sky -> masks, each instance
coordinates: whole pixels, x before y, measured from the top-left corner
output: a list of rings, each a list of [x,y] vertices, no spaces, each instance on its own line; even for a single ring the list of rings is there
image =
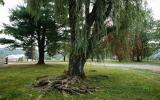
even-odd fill
[[[2,26],[2,23],[9,23],[9,18],[8,18],[10,10],[9,12],[9,9],[16,8],[17,5],[23,5],[23,0],[4,0],[5,4],[4,6],[0,5],[0,28],[2,28],[1,24]]]
[[[9,24],[9,18],[8,18],[10,10],[9,12],[9,8],[10,9],[16,8],[17,5],[23,5],[24,4],[23,1],[25,0],[3,0],[5,1],[5,5],[4,6],[0,5],[0,29],[4,28],[2,27],[3,23]],[[156,20],[160,20],[160,0],[147,0],[148,4],[148,7],[152,9],[153,18]],[[6,37],[10,38],[10,36],[0,35],[0,39],[2,37]],[[5,46],[0,45],[0,48],[2,48]]]
[[[155,20],[160,20],[160,0],[147,0],[148,4],[148,7],[152,9],[153,16]]]
[[[9,24],[9,16],[8,18],[10,10],[11,9],[16,8],[17,5],[23,5],[23,3],[24,5],[23,0],[4,0],[5,4],[4,6],[0,5],[0,31],[3,27],[2,28],[3,24],[4,23]],[[2,34],[0,34],[0,38],[6,38],[13,39],[13,37]],[[8,45],[0,45],[0,48],[3,48],[7,46]]]
[[[15,8],[17,5],[23,5],[24,4],[23,1],[25,0],[3,0],[5,1],[5,5],[4,6],[0,5],[0,30],[2,27],[2,23],[9,23],[9,17],[8,19],[9,13],[9,9]],[[148,4],[148,7],[152,9],[153,15],[155,20],[156,20],[160,19],[160,0],[147,0]]]

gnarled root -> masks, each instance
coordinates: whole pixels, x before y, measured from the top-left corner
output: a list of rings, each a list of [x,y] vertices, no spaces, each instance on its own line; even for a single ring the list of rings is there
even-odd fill
[[[59,91],[68,93],[73,94],[79,94],[92,93],[97,90],[96,89],[95,87],[91,87],[83,80],[79,77],[77,76],[72,77],[64,75],[62,76],[57,77],[54,79],[50,79],[46,77],[44,78],[39,78],[35,81],[34,86],[35,87],[41,90],[42,91],[47,92],[53,90],[59,90]]]

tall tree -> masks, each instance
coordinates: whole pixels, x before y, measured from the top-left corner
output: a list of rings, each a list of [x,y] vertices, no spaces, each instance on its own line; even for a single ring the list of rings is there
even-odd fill
[[[8,34],[12,35],[15,38],[21,41],[20,44],[23,48],[28,48],[36,45],[33,44],[37,44],[38,48],[39,56],[38,63],[36,64],[44,64],[44,56],[46,51],[52,46],[56,49],[56,44],[59,38],[57,27],[56,23],[53,16],[54,16],[53,10],[50,7],[52,6],[48,5],[45,8],[41,9],[41,13],[39,17],[39,21],[38,19],[36,23],[35,24],[34,18],[28,11],[26,7],[18,7],[17,9],[13,10],[12,11],[10,16],[10,20],[12,23],[12,25],[5,25],[5,33]]]
[[[111,30],[107,30],[107,26],[105,24],[106,19],[111,15],[109,14],[113,14],[113,20],[115,19],[114,25],[116,23],[117,31],[118,34],[118,27],[120,26],[117,20],[119,20],[120,14],[121,14],[119,10],[120,10],[127,7],[131,3],[135,3],[138,8],[141,3],[141,1],[138,2],[133,0],[132,1],[124,0],[115,1],[105,0],[95,0],[93,4],[93,8],[90,12],[90,7],[91,1],[89,0],[82,2],[82,6],[80,1],[78,3],[74,0],[69,0],[69,7],[70,14],[69,12],[70,18],[71,36],[71,41],[73,50],[72,51],[70,56],[69,69],[69,75],[73,76],[76,75],[83,77],[85,76],[83,68],[86,61],[90,55],[94,52],[93,50],[99,46],[99,43],[106,34],[106,32],[108,32]],[[78,31],[77,27],[81,26],[79,25],[76,24],[81,22],[81,20],[79,20],[77,13],[78,11],[81,15],[82,14],[81,11],[82,10],[84,9],[78,9],[81,7],[83,8],[83,2],[85,5],[85,15],[84,20],[85,22],[82,27],[82,31],[80,28]],[[131,20],[129,20],[125,22],[129,22]],[[94,30],[92,30],[92,27],[94,27]],[[113,9],[113,13],[112,11]]]
[[[108,17],[112,17],[113,14],[113,19],[115,19],[114,24],[116,24],[117,30],[118,33],[119,22],[118,24],[118,18],[120,17],[120,13],[119,13],[122,7],[123,8],[129,6],[129,4],[134,4],[137,8],[141,6],[142,3],[141,0],[55,0],[55,4],[58,9],[59,10],[55,12],[65,11],[63,5],[67,3],[68,8],[69,22],[70,31],[71,35],[70,39],[71,45],[71,51],[69,59],[69,62],[68,75],[73,76],[78,76],[82,78],[85,77],[84,69],[84,65],[88,58],[94,53],[94,49],[99,47],[100,43],[100,42],[109,30],[107,30],[107,27],[105,22]],[[26,0],[28,1],[28,5],[30,8],[31,13],[35,16],[37,16],[37,20],[40,12],[40,8],[48,1],[43,0],[39,0],[39,3],[35,0]],[[129,11],[137,12],[137,10],[129,9]],[[128,23],[129,21],[130,20],[125,21]]]

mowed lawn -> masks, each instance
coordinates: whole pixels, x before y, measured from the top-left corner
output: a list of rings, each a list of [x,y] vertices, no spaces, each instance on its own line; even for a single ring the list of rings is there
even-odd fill
[[[85,70],[87,78],[86,80],[93,86],[96,86],[100,88],[97,91],[92,94],[80,95],[72,95],[61,93],[55,90],[52,92],[47,93],[45,96],[43,96],[41,100],[160,100],[160,74],[142,70],[120,69],[108,68],[86,65]],[[56,64],[52,65],[47,65],[43,66],[33,65],[10,65],[7,67],[0,68],[0,100],[38,100],[39,95],[43,94],[42,93],[37,91],[36,90],[32,88],[32,84],[37,77],[44,76],[50,76],[55,77],[62,74],[67,67],[67,65],[63,64]]]

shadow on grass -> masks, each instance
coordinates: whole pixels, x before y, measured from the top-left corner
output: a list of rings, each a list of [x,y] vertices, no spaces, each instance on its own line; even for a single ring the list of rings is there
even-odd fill
[[[100,83],[104,81],[104,80],[108,80],[109,78],[109,76],[105,75],[93,75],[91,76],[87,76],[88,81],[87,79],[87,81],[94,83]]]

